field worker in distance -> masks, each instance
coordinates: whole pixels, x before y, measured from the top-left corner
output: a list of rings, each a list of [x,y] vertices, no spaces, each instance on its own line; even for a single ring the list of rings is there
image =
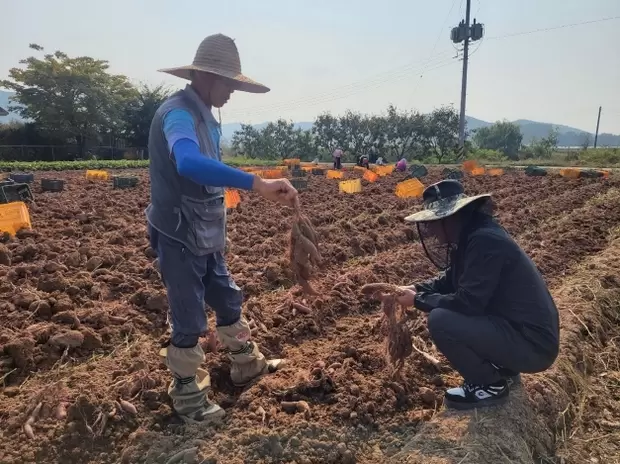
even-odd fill
[[[186,423],[213,421],[223,417],[225,411],[207,398],[207,388],[210,384],[209,373],[199,367],[206,359],[198,339],[207,332],[206,302],[216,313],[217,334],[231,361],[231,378],[234,385],[245,385],[266,373],[275,372],[282,360],[267,361],[251,337],[250,328],[242,313],[242,293],[228,272],[223,253],[227,244],[224,187],[255,191],[264,198],[292,207],[297,199],[297,192],[286,179],[267,180],[228,166],[221,161],[220,146],[221,128],[210,110],[224,106],[235,90],[263,94],[270,89],[242,75],[239,56],[234,40],[218,33],[205,38],[200,45],[191,65],[161,71],[192,81],[187,86],[167,99],[157,111],[151,125],[148,145],[150,158],[151,202],[146,211],[151,245],[157,254],[163,282],[167,290],[170,312],[171,337],[168,345],[160,351],[174,378],[168,389],[175,410]]]
[[[367,155],[360,155],[358,159],[358,163],[356,164],[360,167],[363,167],[367,169],[369,169],[369,159]]]
[[[396,170],[400,172],[405,172],[407,168],[407,163],[405,158],[404,157],[396,163]]]
[[[416,223],[421,241],[428,258],[443,272],[437,279],[403,288],[404,293],[398,300],[400,304],[428,312],[428,330],[435,345],[465,380],[460,387],[448,389],[445,395],[446,406],[457,409],[467,409],[500,404],[507,399],[510,386],[520,383],[520,373],[536,373],[548,369],[556,359],[559,349],[559,318],[556,306],[540,273],[532,261],[499,223],[493,217],[493,205],[489,194],[466,197],[462,186],[457,180],[445,180],[425,188],[423,195],[423,210],[406,217],[407,222]]]
[[[333,153],[333,167],[338,170],[341,169],[342,165],[341,163],[342,161],[343,152],[341,148],[336,148],[336,149]]]

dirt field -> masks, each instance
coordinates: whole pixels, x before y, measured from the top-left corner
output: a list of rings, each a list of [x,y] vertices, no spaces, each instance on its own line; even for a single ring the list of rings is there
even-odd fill
[[[256,338],[266,355],[287,357],[290,366],[244,391],[233,387],[228,378],[229,364],[223,352],[206,354],[216,401],[228,411],[224,426],[186,428],[173,416],[165,390],[170,377],[157,354],[166,334],[166,299],[148,242],[143,211],[149,202],[148,173],[140,170],[140,186],[132,190],[114,190],[106,183],[87,182],[82,173],[58,173],[68,184],[60,195],[35,192],[37,202],[31,209],[33,229],[0,247],[0,363],[4,386],[0,385],[0,463],[164,463],[168,462],[243,463],[381,463],[396,453],[440,408],[444,387],[461,381],[430,344],[423,314],[411,323],[416,346],[441,360],[439,368],[415,352],[409,357],[398,381],[393,379],[386,359],[378,305],[360,298],[359,288],[368,282],[412,283],[435,274],[417,239],[417,233],[403,222],[404,215],[420,206],[420,200],[400,200],[392,193],[400,175],[384,178],[355,195],[338,194],[337,181],[314,177],[301,195],[303,208],[318,230],[325,264],[312,283],[321,296],[305,300],[293,282],[286,255],[292,212],[243,193],[241,206],[229,216],[229,267],[237,283],[245,291],[245,314],[260,327]],[[529,177],[517,172],[500,177],[469,177],[463,180],[468,194],[493,192],[502,223],[538,264],[552,289],[560,287],[573,267],[607,247],[610,233],[620,225],[617,178],[568,180],[558,176]],[[117,411],[103,427],[100,419],[121,399],[132,402],[138,413]],[[307,400],[310,412],[293,414],[282,411],[281,401]],[[35,439],[27,439],[23,427],[32,411],[41,402],[39,417],[32,427]],[[293,300],[312,308],[311,315],[290,311]],[[440,180],[439,171],[432,170],[425,183]],[[168,459],[183,449],[189,450],[175,462]]]

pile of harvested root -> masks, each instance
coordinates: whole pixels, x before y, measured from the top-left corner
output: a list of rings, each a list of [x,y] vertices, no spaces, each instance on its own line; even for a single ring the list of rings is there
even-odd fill
[[[362,294],[372,297],[377,297],[382,301],[383,319],[383,323],[387,330],[387,334],[386,349],[388,358],[394,369],[393,375],[398,375],[404,364],[406,358],[412,353],[413,349],[412,338],[410,330],[406,324],[408,313],[405,307],[397,303],[397,298],[403,294],[402,290],[395,285],[379,283],[364,285],[361,290]]]
[[[317,293],[313,288],[309,282],[314,267],[320,266],[321,256],[318,247],[318,240],[316,232],[311,222],[306,216],[302,214],[298,205],[297,205],[291,232],[289,254],[290,264],[295,276],[296,281],[302,288],[304,292],[309,295],[316,295]]]

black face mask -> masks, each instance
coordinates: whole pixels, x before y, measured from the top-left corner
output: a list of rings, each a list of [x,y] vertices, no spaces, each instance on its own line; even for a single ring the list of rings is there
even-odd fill
[[[441,243],[436,235],[431,232],[428,222],[418,222],[417,227],[419,236],[426,255],[433,264],[441,271],[443,271],[450,267],[452,253],[456,248],[457,245],[449,242],[445,243]],[[445,226],[442,221],[442,227],[444,227],[444,236],[447,236]]]

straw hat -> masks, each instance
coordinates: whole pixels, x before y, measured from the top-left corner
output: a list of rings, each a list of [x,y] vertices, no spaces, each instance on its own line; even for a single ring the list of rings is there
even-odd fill
[[[428,222],[446,218],[454,214],[466,206],[474,202],[491,197],[490,193],[472,196],[465,196],[462,184],[455,180],[443,180],[426,188],[423,193],[423,210],[410,215],[405,218],[405,222]]]
[[[206,37],[199,46],[192,64],[190,65],[172,68],[161,69],[160,71],[185,79],[190,80],[192,71],[206,72],[227,78],[233,81],[234,89],[252,93],[265,93],[269,91],[269,88],[257,82],[242,74],[240,60],[238,51],[233,39],[222,34],[217,34]]]

